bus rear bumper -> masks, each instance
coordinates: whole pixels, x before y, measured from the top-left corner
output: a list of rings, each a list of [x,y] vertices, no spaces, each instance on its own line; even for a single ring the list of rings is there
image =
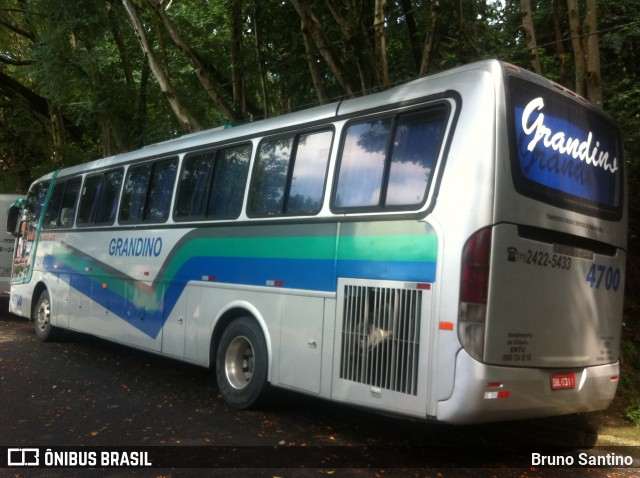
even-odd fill
[[[465,351],[461,349],[456,360],[456,375],[453,392],[449,399],[438,402],[436,419],[444,422],[465,424],[550,416],[600,410],[607,408],[613,399],[618,384],[619,362],[610,364],[580,368],[556,369],[547,369],[516,367],[506,367],[483,364],[471,358]],[[558,373],[568,374],[574,372],[576,385],[572,388],[553,390],[551,384],[552,375]]]

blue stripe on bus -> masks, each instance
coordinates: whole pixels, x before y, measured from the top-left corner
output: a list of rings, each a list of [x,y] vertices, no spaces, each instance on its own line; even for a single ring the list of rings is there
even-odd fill
[[[88,273],[76,270],[53,256],[49,255],[44,258],[44,268],[50,272],[58,274],[59,278],[106,309],[128,322],[152,338],[156,337],[182,294],[187,282],[209,280],[220,283],[250,286],[263,286],[276,285],[286,288],[327,292],[335,292],[337,287],[337,277],[378,280],[390,280],[414,282],[435,282],[435,262],[289,259],[221,257],[193,257],[183,263],[171,282],[164,282],[160,276],[146,291],[131,287],[139,295],[144,295],[152,301],[153,307],[144,307],[113,289],[129,290],[122,286],[123,282],[143,283],[131,277],[102,276],[92,277]],[[118,286],[110,286],[115,280]]]

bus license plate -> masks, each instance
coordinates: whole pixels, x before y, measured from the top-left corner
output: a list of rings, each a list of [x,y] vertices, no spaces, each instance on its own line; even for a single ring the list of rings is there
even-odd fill
[[[552,390],[569,389],[575,388],[576,380],[575,375],[572,371],[571,373],[557,373],[552,375],[551,380],[551,386]]]

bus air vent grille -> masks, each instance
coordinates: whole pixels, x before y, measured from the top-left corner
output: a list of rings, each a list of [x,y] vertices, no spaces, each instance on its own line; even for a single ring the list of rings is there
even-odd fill
[[[418,359],[419,354],[421,291],[382,287],[345,285],[344,296],[344,317],[342,331],[340,378],[384,389],[412,395],[417,395]]]

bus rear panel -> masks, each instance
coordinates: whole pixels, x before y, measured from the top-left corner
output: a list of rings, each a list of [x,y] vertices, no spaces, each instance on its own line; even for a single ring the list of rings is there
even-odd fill
[[[496,182],[493,222],[472,235],[463,248],[458,333],[463,348],[457,358],[455,385],[451,398],[440,403],[438,417],[450,421],[479,421],[571,413],[607,408],[614,396],[619,378],[619,354],[624,292],[626,232],[622,143],[613,121],[568,90],[508,66],[505,75],[505,128],[497,127]]]

